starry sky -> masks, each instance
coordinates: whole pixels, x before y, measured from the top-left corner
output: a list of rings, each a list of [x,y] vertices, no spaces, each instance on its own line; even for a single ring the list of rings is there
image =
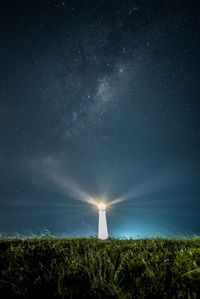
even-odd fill
[[[144,0],[96,0],[88,1],[74,0],[24,1],[0,0],[0,7],[0,220],[0,233],[5,235],[22,234],[45,234],[47,230],[52,234],[60,236],[95,236],[97,232],[98,214],[95,208],[87,202],[88,197],[115,203],[107,208],[108,229],[110,236],[128,238],[200,234],[200,220],[199,216],[200,204],[200,77],[199,73],[200,65],[199,43],[200,33],[200,10],[196,1]]]

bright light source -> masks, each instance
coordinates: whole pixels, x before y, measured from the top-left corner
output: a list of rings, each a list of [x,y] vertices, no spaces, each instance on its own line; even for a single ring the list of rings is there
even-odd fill
[[[98,210],[100,211],[104,211],[105,209],[105,204],[103,203],[99,203],[98,206]]]

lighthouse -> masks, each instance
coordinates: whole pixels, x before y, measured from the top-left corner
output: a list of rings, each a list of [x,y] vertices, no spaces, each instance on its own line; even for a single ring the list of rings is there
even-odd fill
[[[99,219],[98,224],[98,238],[102,240],[104,240],[108,238],[107,222],[106,219],[106,208],[104,203],[99,203],[98,206]]]

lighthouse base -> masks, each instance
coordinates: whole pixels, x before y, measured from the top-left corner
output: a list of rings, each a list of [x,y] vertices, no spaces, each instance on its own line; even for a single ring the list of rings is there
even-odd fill
[[[98,238],[104,240],[108,238],[107,222],[106,219],[106,211],[99,211],[99,216],[98,231]]]

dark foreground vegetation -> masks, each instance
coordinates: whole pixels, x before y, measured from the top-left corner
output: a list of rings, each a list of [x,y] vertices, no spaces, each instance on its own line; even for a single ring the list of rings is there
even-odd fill
[[[169,298],[200,298],[200,238],[186,239],[182,240],[168,239],[119,240],[115,239],[110,239],[105,241],[101,241],[95,238],[88,239],[84,238],[70,239],[64,238],[62,239],[49,237],[47,238],[8,238],[0,240],[0,298],[40,298],[65,298]]]

